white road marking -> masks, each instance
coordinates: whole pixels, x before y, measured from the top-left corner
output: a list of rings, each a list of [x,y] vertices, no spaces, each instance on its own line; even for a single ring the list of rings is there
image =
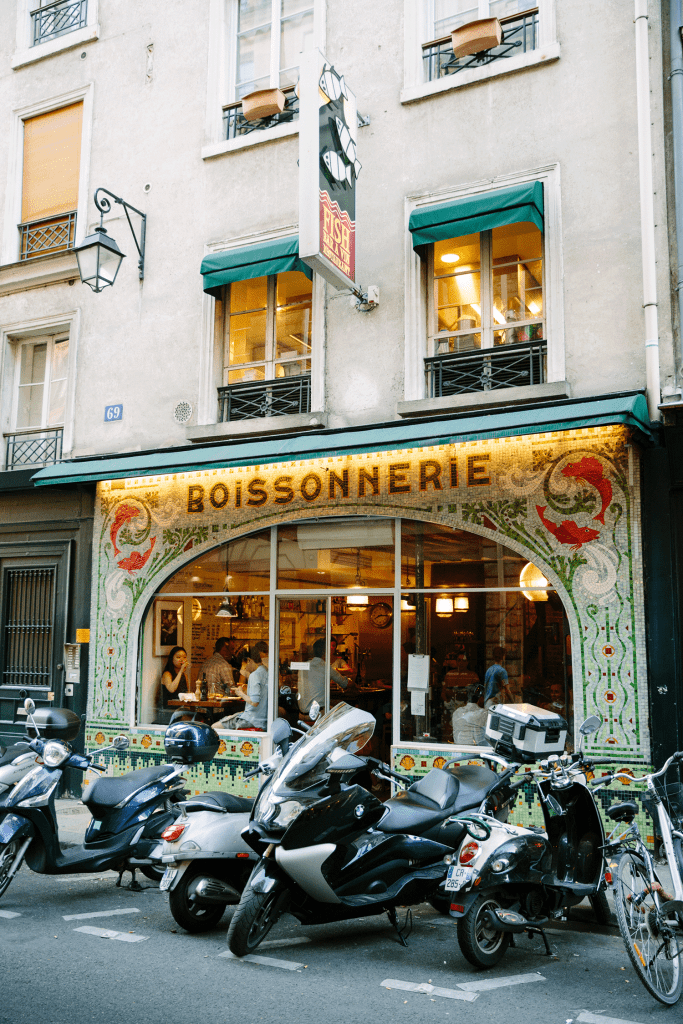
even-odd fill
[[[77,920],[82,920],[101,917],[114,916],[135,913],[140,913],[140,910],[136,908],[124,908],[105,911],[93,912],[69,915],[63,915],[64,921]]]
[[[465,991],[486,991],[499,988],[534,982],[545,981],[545,977],[537,973],[495,978],[471,982],[457,983],[459,988]],[[604,1024],[611,1024],[606,1019]]]
[[[404,981],[397,979],[387,979],[380,983],[382,988],[384,987],[390,990],[395,989],[404,991],[408,991],[435,996],[440,996],[445,998],[458,999],[472,1002],[479,998],[477,994],[454,989],[439,988],[428,983],[413,983]]]
[[[13,912],[4,910],[0,910],[0,917],[3,918],[11,919],[22,915],[18,912]]]
[[[582,1024],[636,1024],[636,1022],[628,1021],[618,1018],[609,1017],[592,1013],[588,1011],[583,1010],[577,1018],[576,1017],[577,1022],[582,1022]]]
[[[310,943],[312,940],[308,937],[296,937],[292,938],[287,938],[268,940],[260,943],[259,948],[273,948],[283,946],[290,946],[306,944]]]
[[[218,956],[234,960],[238,962],[245,962],[280,968],[292,971],[301,969],[305,964],[299,963],[255,955],[246,955],[243,957],[237,957],[228,950],[218,954]]]
[[[73,930],[103,938],[118,940],[126,942],[137,942],[145,940],[149,938],[149,936],[118,932],[113,930],[104,929],[93,926],[82,926]]]

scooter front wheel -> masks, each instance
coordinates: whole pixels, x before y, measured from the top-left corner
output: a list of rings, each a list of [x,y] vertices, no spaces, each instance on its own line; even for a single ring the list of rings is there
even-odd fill
[[[6,844],[0,844],[0,896],[2,896],[9,886],[13,876],[9,873],[19,853],[21,844],[19,840],[13,840]]]
[[[464,917],[459,919],[457,928],[458,940],[463,955],[474,967],[485,968],[492,967],[501,960],[511,942],[509,933],[497,930],[485,919],[486,911],[502,909],[502,904],[493,896],[480,895],[474,902]]]
[[[228,945],[231,953],[241,957],[253,952],[259,945],[282,914],[281,901],[286,889],[281,883],[266,893],[256,892],[247,884],[231,922],[228,934]]]

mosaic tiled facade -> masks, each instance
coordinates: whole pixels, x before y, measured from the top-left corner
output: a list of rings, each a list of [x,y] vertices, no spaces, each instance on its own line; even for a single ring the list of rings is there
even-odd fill
[[[414,518],[469,531],[511,548],[538,565],[561,596],[571,628],[575,721],[598,713],[604,726],[586,745],[593,754],[621,755],[628,763],[648,764],[649,751],[640,529],[639,459],[627,429],[617,426],[458,443],[408,450],[346,455],[265,466],[252,466],[100,483],[96,507],[88,732],[134,728],[139,629],[151,597],[168,577],[202,552],[233,538],[271,525],[303,518],[363,514]],[[149,732],[150,746],[142,753],[144,735],[140,735],[140,763],[154,761],[159,734]],[[239,759],[223,755],[232,781]],[[134,743],[127,765],[139,758]]]

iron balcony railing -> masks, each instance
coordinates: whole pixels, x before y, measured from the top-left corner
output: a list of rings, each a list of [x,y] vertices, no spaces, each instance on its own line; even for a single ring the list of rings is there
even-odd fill
[[[69,33],[86,26],[87,22],[87,6],[88,0],[56,0],[58,1],[31,12],[32,30],[32,46],[36,45]]]
[[[425,366],[427,382],[427,393],[429,397],[442,397],[544,383],[547,377],[547,341],[540,340],[529,343],[508,345],[456,354],[452,353],[425,359]]]
[[[218,388],[219,422],[226,422],[264,417],[306,413],[310,412],[311,398],[311,379],[309,374],[299,376],[279,378],[275,380],[243,382]]]
[[[503,38],[500,46],[475,54],[457,58],[453,54],[451,36],[423,44],[423,58],[425,69],[425,81],[433,81],[451,75],[463,70],[483,66],[498,60],[514,56],[517,52],[526,53],[538,48],[538,9],[533,9],[508,19],[501,19]]]
[[[75,242],[76,212],[70,212],[55,217],[18,225],[20,233],[20,260],[26,260],[73,249]]]
[[[48,429],[38,429],[31,431],[23,431],[5,435],[6,441],[6,469],[11,470],[33,465],[43,465],[55,463],[62,459],[63,427]]]
[[[285,90],[285,106],[283,112],[255,121],[249,121],[243,116],[241,100],[223,107],[224,138],[228,140],[248,135],[253,132],[267,129],[279,124],[288,123],[299,119],[299,99],[293,89]]]

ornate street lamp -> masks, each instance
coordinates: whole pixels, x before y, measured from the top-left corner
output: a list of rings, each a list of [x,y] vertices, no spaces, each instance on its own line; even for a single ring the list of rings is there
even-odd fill
[[[89,286],[96,293],[114,284],[122,259],[126,257],[120,250],[115,240],[109,237],[103,225],[103,215],[111,210],[111,203],[107,195],[123,207],[139,256],[138,266],[140,280],[144,279],[144,260],[146,225],[146,215],[106,189],[98,188],[93,196],[96,207],[100,212],[100,225],[75,248],[81,281]],[[129,210],[141,217],[141,222],[138,239],[130,218]]]

